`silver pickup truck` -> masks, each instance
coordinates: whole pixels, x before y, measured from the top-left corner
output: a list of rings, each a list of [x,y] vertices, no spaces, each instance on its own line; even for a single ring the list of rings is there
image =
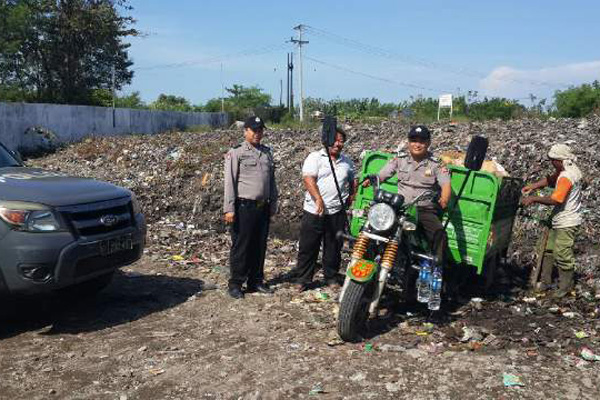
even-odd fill
[[[18,155],[0,144],[0,296],[5,295],[46,293],[71,287],[84,287],[86,291],[97,291],[107,285],[118,268],[135,262],[141,257],[145,243],[146,223],[134,194],[128,190],[108,183],[90,179],[69,176],[62,173],[24,167]]]

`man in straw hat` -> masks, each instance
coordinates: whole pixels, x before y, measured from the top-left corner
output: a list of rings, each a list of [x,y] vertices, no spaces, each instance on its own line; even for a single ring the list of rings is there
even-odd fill
[[[548,236],[547,244],[543,250],[543,257],[541,275],[541,282],[537,289],[543,291],[548,289],[552,282],[553,265],[557,266],[559,277],[558,290],[554,293],[554,298],[563,298],[572,290],[574,282],[574,272],[575,260],[573,250],[574,241],[577,230],[582,221],[581,208],[582,173],[575,163],[576,158],[569,146],[562,144],[554,144],[548,152],[548,159],[555,169],[554,173],[539,181],[525,186],[522,191],[525,196],[535,190],[548,186],[555,188],[551,196],[529,196],[522,199],[523,206],[528,206],[535,203],[554,206],[551,216],[551,230]]]

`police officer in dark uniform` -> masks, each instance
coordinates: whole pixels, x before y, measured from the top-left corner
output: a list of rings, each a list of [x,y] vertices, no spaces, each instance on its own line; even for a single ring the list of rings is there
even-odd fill
[[[274,164],[271,148],[260,144],[265,126],[261,118],[253,117],[246,119],[244,126],[245,142],[229,150],[225,158],[224,215],[225,222],[231,225],[232,245],[230,253],[230,264],[229,295],[236,299],[243,298],[242,284],[246,283],[246,292],[272,293],[271,289],[264,283],[264,265],[270,218],[277,210],[277,200],[278,194],[274,174]]]

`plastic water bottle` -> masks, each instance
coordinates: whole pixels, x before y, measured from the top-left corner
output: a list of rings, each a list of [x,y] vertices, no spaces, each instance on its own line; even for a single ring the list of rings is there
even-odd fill
[[[442,280],[442,273],[440,268],[435,268],[432,274],[431,285],[431,289],[430,298],[428,304],[428,309],[434,311],[439,310],[441,302]]]
[[[417,282],[417,300],[422,303],[426,303],[430,302],[431,286],[432,266],[429,260],[423,260],[420,265],[420,269],[419,276]]]

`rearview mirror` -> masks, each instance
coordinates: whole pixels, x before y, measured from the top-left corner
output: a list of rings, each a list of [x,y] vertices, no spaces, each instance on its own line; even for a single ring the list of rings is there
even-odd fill
[[[322,144],[327,147],[331,147],[335,142],[337,123],[337,119],[330,116],[326,116],[323,121],[322,134]]]
[[[472,139],[468,147],[467,152],[465,158],[464,164],[467,169],[476,171],[480,170],[482,166],[485,159],[488,147],[488,139],[480,135],[475,135]]]
[[[10,150],[11,155],[21,164],[23,164],[23,160],[21,155],[19,151],[14,150]]]

